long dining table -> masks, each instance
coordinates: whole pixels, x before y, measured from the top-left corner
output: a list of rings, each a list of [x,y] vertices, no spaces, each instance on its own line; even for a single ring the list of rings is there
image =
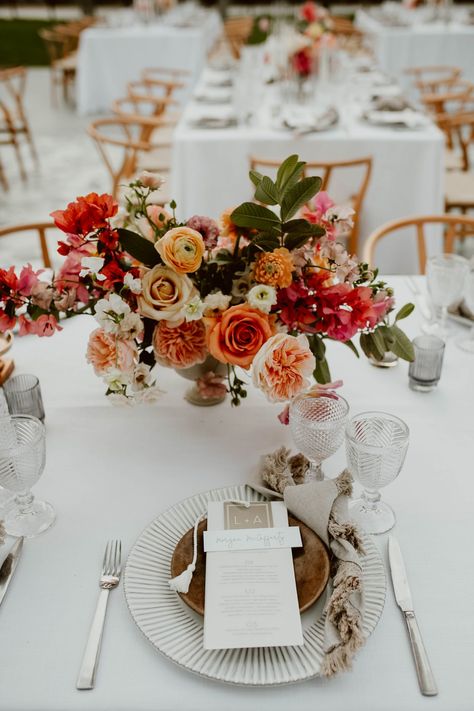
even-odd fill
[[[159,381],[165,392],[158,403],[134,408],[111,406],[103,396],[103,385],[85,361],[86,338],[96,324],[92,318],[81,316],[64,323],[64,330],[51,339],[16,338],[12,352],[18,372],[33,372],[40,377],[46,413],[47,466],[33,493],[53,503],[58,516],[54,527],[37,538],[26,541],[22,558],[0,610],[0,708],[6,711],[172,711],[240,711],[242,707],[272,710],[329,708],[333,711],[424,711],[472,711],[471,669],[474,634],[471,594],[474,584],[474,568],[471,564],[474,488],[471,473],[473,430],[472,403],[474,399],[473,357],[448,342],[441,381],[435,392],[421,393],[409,390],[406,362],[387,370],[376,368],[341,345],[330,343],[328,351],[332,377],[344,379],[343,392],[353,414],[366,410],[383,410],[400,416],[410,427],[410,446],[402,473],[382,494],[397,512],[396,534],[404,553],[417,614],[439,688],[439,697],[427,699],[420,694],[403,618],[395,604],[388,573],[385,609],[375,630],[358,654],[352,671],[329,680],[314,679],[297,686],[242,688],[207,680],[183,670],[156,652],[132,621],[123,592],[123,583],[111,594],[95,690],[77,691],[75,682],[95,604],[103,550],[107,539],[120,537],[126,555],[144,527],[161,512],[186,497],[211,488],[246,482],[262,454],[291,443],[291,432],[277,421],[278,405],[268,405],[262,394],[249,387],[249,396],[239,409],[227,403],[200,409],[182,400],[189,383],[171,370],[161,369]],[[390,278],[400,305],[412,297],[405,277]],[[346,465],[343,448],[324,464],[327,476],[334,476]],[[420,320],[417,310],[404,324],[410,337],[419,332]],[[386,563],[387,535],[374,537]],[[0,549],[1,561],[14,541],[10,537]]]

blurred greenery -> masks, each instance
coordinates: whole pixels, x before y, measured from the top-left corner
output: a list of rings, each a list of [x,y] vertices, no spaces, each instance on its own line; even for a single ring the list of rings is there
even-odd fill
[[[17,65],[32,66],[43,66],[49,63],[47,52],[38,32],[41,28],[50,27],[57,23],[61,20],[31,19],[0,19],[0,66],[13,66]]]

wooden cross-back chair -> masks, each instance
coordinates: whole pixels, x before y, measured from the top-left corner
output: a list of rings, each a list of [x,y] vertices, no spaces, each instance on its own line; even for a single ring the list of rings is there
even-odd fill
[[[252,30],[253,24],[253,18],[249,16],[227,18],[224,22],[224,34],[231,52],[235,59],[239,59],[243,45],[245,44]]]
[[[421,101],[429,112],[434,116],[435,120],[441,114],[447,113],[448,109],[447,104],[452,105],[461,106],[474,98],[474,84],[464,79],[457,79],[444,90],[432,93],[426,93],[421,95]]]
[[[458,157],[458,166],[446,172],[445,177],[445,205],[446,213],[458,209],[462,214],[474,210],[474,173],[471,169],[470,160],[470,148],[474,141],[474,109],[470,112],[462,112],[439,116],[438,123],[452,143],[454,157]],[[456,149],[459,154],[456,156]]]
[[[58,229],[53,222],[42,222],[38,223],[28,223],[0,228],[0,238],[22,233],[24,237],[26,233],[36,232],[39,241],[43,264],[44,268],[51,268],[52,264],[48,248],[46,233],[50,230],[56,230]]]
[[[371,266],[375,265],[374,251],[381,239],[394,232],[408,228],[414,228],[416,237],[419,262],[419,270],[421,274],[425,273],[427,255],[425,229],[425,225],[441,225],[445,227],[444,242],[443,250],[447,253],[452,253],[456,239],[462,239],[468,235],[474,234],[474,217],[460,215],[444,214],[438,215],[421,216],[395,220],[387,223],[375,230],[368,238],[364,245],[363,260]]]
[[[115,100],[112,104],[112,110],[117,116],[148,118],[155,120],[143,124],[139,139],[142,141],[150,141],[154,133],[166,134],[161,136],[163,142],[166,142],[171,148],[171,138],[170,131],[175,128],[178,116],[169,113],[168,106],[174,106],[176,102],[166,96],[159,97],[152,94],[138,93],[135,86],[128,85],[128,96]]]
[[[303,176],[307,176],[315,173],[322,179],[321,190],[330,190],[330,183],[335,174],[341,171],[354,170],[358,172],[360,176],[354,193],[347,198],[355,212],[353,218],[353,227],[347,238],[347,249],[352,254],[357,254],[360,226],[360,218],[364,200],[370,180],[372,169],[372,157],[363,157],[357,159],[342,161],[308,161],[305,166]],[[282,161],[265,159],[251,156],[250,161],[251,170],[259,170],[263,168],[277,169]]]
[[[56,89],[59,84],[62,88],[64,101],[68,103],[70,99],[70,87],[75,82],[77,63],[76,53],[70,51],[70,38],[52,30],[42,29],[38,33],[45,45],[48,53],[50,64],[51,90],[51,96],[53,105],[57,105],[57,93]]]
[[[460,68],[447,65],[434,65],[432,66],[426,66],[414,67],[406,69],[405,73],[413,78],[414,84],[421,94],[437,93],[439,91],[443,91],[461,77],[462,71]]]
[[[178,90],[185,88],[188,85],[186,80],[190,78],[190,73],[185,70],[175,69],[166,69],[157,67],[153,68],[143,69],[141,76],[141,83],[150,91],[162,90],[166,96],[170,97]]]
[[[157,128],[160,123],[159,119],[135,115],[119,116],[99,119],[91,123],[88,128],[88,133],[95,143],[112,180],[111,194],[117,198],[121,182],[130,182],[138,169],[145,169],[163,174],[168,172],[169,168],[165,163],[160,162],[160,156],[170,145],[166,143],[153,143],[149,140],[141,140],[145,128]],[[112,156],[113,151],[119,152],[119,158]]]
[[[353,36],[362,37],[363,33],[358,29],[352,21],[346,18],[337,16],[330,16],[329,20],[331,25],[331,31],[333,34],[345,36]]]
[[[0,144],[12,145],[16,155],[22,179],[26,180],[26,173],[23,162],[18,138],[24,136],[29,145],[33,160],[38,166],[38,159],[24,105],[24,96],[27,70],[23,67],[17,67],[0,70]],[[0,176],[0,181],[5,185],[4,180]]]

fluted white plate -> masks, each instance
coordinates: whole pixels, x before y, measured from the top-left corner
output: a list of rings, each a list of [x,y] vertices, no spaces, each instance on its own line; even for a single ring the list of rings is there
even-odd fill
[[[203,620],[185,605],[176,592],[171,591],[168,585],[172,555],[179,540],[194,524],[197,517],[206,512],[208,501],[231,499],[257,501],[265,498],[245,484],[213,490],[195,495],[177,504],[158,516],[142,533],[129,554],[124,574],[124,586],[127,603],[135,622],[152,645],[169,659],[187,670],[214,680],[248,686],[280,685],[302,681],[318,676],[323,655],[324,613],[321,612],[308,622],[309,611],[305,614],[304,645],[297,647],[285,647],[221,650],[203,650]],[[369,536],[364,536],[366,555],[362,558],[365,600],[364,634],[368,637],[375,627],[383,610],[386,588],[384,566],[377,548]]]

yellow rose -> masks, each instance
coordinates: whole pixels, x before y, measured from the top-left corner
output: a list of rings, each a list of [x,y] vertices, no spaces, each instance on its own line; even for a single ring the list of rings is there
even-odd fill
[[[167,266],[182,274],[196,272],[199,268],[201,264],[205,249],[204,241],[200,233],[186,226],[171,229],[154,245],[163,261]]]
[[[142,292],[138,299],[139,311],[141,315],[158,321],[165,320],[171,325],[180,325],[184,318],[184,308],[194,295],[196,291],[194,285],[187,276],[180,274],[165,266],[159,265],[147,271],[142,278]]]

